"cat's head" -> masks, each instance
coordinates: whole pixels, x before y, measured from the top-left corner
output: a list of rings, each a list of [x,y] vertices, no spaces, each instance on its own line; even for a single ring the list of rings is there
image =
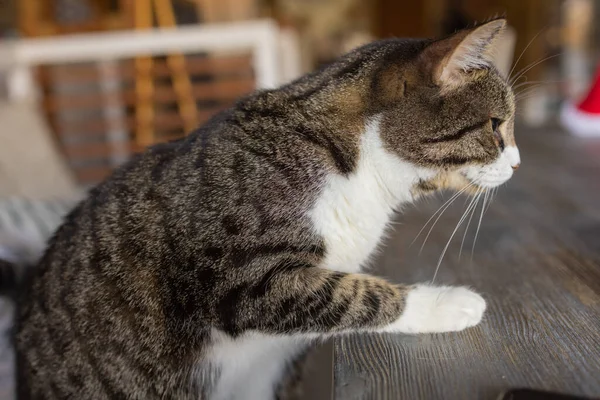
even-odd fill
[[[391,44],[395,49],[388,51],[379,63],[371,85],[371,102],[379,120],[380,134],[386,148],[399,155],[403,160],[435,172],[435,176],[423,184],[421,189],[425,191],[448,188],[459,189],[469,186],[470,191],[495,187],[507,181],[520,164],[520,158],[514,137],[514,97],[511,87],[492,64],[492,54],[495,42],[506,24],[505,19],[496,19],[473,28],[458,32],[446,38],[433,41],[401,41]]]

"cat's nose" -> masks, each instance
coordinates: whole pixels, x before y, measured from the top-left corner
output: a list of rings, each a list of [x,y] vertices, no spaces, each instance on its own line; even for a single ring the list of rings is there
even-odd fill
[[[511,166],[513,170],[517,170],[519,167],[521,162],[520,157],[519,150],[514,146],[507,146],[504,150],[504,155],[506,158],[510,166]]]

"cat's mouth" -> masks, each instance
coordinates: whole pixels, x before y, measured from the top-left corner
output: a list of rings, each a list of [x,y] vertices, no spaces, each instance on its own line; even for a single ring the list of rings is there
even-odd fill
[[[481,193],[481,192],[501,185],[510,179],[512,173],[509,175],[495,172],[481,171],[481,169],[476,167],[472,167],[478,170],[476,171],[458,171],[446,173],[435,178],[435,183],[438,189],[449,189],[469,195],[475,195]]]
[[[419,182],[414,189],[414,194],[420,195],[434,192],[440,190],[452,190],[469,195],[476,195],[501,185],[508,181],[512,176],[513,168],[506,169],[498,168],[493,164],[486,166],[471,166],[452,171],[445,171],[428,180],[424,180]]]
[[[485,190],[497,187],[507,182],[513,175],[513,168],[497,168],[493,166],[475,167],[469,167],[460,173],[468,183],[470,185],[475,188],[476,191]]]
[[[440,173],[431,179],[425,181],[421,181],[417,186],[419,192],[431,193],[440,190],[445,190],[447,189],[457,191],[467,194],[476,194],[483,188],[476,184],[478,183],[472,181],[464,174],[458,171],[444,171],[446,172]]]
[[[472,180],[465,176],[463,176],[464,180],[464,182],[460,188],[456,187],[452,189],[456,189],[455,190],[464,192],[466,194],[471,195],[475,195],[488,188],[480,182],[473,180]]]
[[[459,173],[475,187],[477,187],[481,190],[485,190],[497,187],[507,182],[512,176],[514,172],[520,165],[520,158],[518,150],[514,147],[507,147],[494,162],[484,165],[473,165],[462,168]]]

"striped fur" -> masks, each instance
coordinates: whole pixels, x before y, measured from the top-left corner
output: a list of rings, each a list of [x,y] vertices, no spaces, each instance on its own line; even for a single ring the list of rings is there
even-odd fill
[[[448,92],[434,72],[462,42],[452,37],[437,41],[395,39],[375,43],[356,50],[330,66],[279,89],[254,93],[182,140],[153,147],[119,169],[73,210],[55,234],[20,302],[17,344],[21,398],[152,399],[272,399],[288,365],[315,339],[350,332],[428,332],[460,330],[479,323],[486,305],[482,298],[468,289],[401,285],[364,273],[363,267],[379,243],[393,212],[423,193],[467,182],[466,168],[512,168],[504,161],[489,122],[490,115],[500,119],[504,141],[512,141],[513,95],[493,67],[461,72],[464,84]],[[494,38],[474,37],[475,42],[488,44],[476,51],[487,51]],[[458,34],[464,36],[490,34],[490,29],[476,29]]]

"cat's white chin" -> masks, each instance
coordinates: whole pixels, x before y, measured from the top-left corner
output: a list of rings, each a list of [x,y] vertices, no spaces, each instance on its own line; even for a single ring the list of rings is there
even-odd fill
[[[466,167],[460,171],[464,177],[476,186],[484,189],[493,188],[501,185],[509,180],[520,163],[520,157],[518,149],[513,146],[508,146],[502,151],[497,159],[493,163],[481,166],[470,166]]]

